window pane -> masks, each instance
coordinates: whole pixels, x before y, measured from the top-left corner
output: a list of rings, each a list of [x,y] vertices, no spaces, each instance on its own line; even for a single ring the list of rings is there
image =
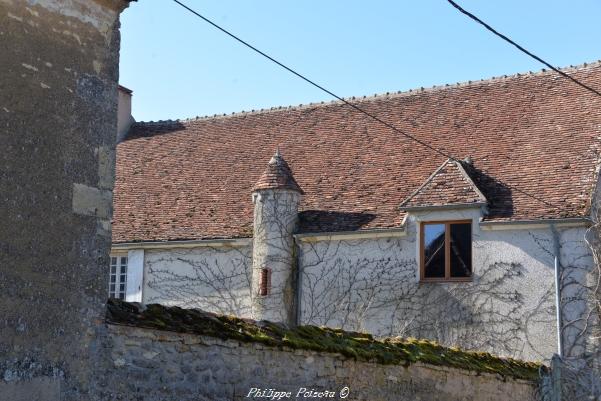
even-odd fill
[[[116,268],[115,266],[111,266],[110,272],[112,273],[110,274],[115,274],[116,272]]]
[[[111,257],[111,263],[112,265],[116,265],[117,261],[117,258],[115,257]]]
[[[471,223],[462,223],[460,224],[451,224],[450,231],[450,248],[451,262],[450,260],[451,277],[471,277],[472,273],[472,265],[471,261],[472,257],[471,234]]]
[[[127,263],[127,257],[121,257],[121,265],[126,265]]]
[[[426,224],[424,227],[424,278],[445,278],[445,224]]]
[[[116,282],[116,277],[115,275],[111,275],[110,280],[111,284],[112,283]]]

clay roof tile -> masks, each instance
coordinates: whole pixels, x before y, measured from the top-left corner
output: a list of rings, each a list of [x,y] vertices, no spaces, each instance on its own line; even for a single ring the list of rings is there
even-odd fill
[[[279,144],[285,151],[287,163],[294,172],[294,181],[284,180],[284,185],[300,186],[306,193],[299,206],[302,232],[360,230],[398,227],[404,215],[398,206],[427,180],[446,159],[338,102],[291,108],[285,107],[254,113],[241,113],[202,119],[133,124],[126,139],[118,144],[114,201],[113,242],[248,237],[253,220],[253,206],[250,195],[273,149]],[[601,100],[553,71],[519,75],[377,97],[356,97],[353,101],[369,112],[456,158],[470,154],[474,165],[466,171],[488,201],[486,221],[505,221],[589,216],[592,195],[597,179],[596,169],[601,151]],[[601,88],[601,62],[564,70],[592,87]],[[453,176],[459,186],[438,184],[446,196],[464,185]],[[462,196],[474,196],[468,186]]]
[[[439,167],[407,198],[401,204],[401,210],[409,210],[415,208],[460,205],[464,206],[469,205],[485,205],[488,201],[466,170],[465,166],[471,166],[471,158],[464,162],[448,159]]]
[[[294,178],[291,170],[288,164],[283,157],[282,157],[278,148],[270,160],[266,169],[253,187],[253,191],[272,189],[285,189],[297,191],[303,194],[302,190]]]

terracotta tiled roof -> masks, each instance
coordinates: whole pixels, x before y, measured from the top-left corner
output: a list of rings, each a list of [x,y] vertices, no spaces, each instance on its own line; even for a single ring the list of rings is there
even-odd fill
[[[408,210],[414,208],[461,205],[484,205],[488,202],[485,197],[471,178],[461,162],[448,159],[439,167],[434,172],[420,187],[401,203],[401,210]],[[469,166],[469,162],[464,164]]]
[[[404,215],[399,210],[400,204],[428,178],[446,159],[338,102],[331,103],[237,114],[230,116],[192,120],[134,124],[126,140],[118,144],[113,235],[114,242],[180,239],[196,239],[251,236],[253,215],[252,190],[273,150],[279,144],[298,183],[305,193],[301,205],[301,230],[305,232],[398,227]],[[354,100],[368,111],[459,159],[469,156],[474,160],[470,176],[488,200],[489,219],[498,221],[587,216],[600,147],[601,123],[601,99],[553,72],[543,72]],[[601,89],[601,64],[596,63],[565,70],[590,86]]]
[[[268,189],[285,189],[297,191],[302,194],[303,192],[294,178],[289,166],[280,153],[278,148],[270,160],[267,167],[253,188],[253,191]]]

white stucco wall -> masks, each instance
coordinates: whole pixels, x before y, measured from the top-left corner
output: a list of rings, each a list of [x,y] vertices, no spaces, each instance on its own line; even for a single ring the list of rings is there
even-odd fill
[[[263,320],[283,322],[290,324],[294,324],[296,320],[295,315],[297,309],[295,303],[296,274],[295,261],[295,248],[293,234],[296,230],[298,222],[298,207],[301,197],[300,193],[296,191],[277,189],[256,191],[253,195],[254,211],[253,234],[253,259],[252,264],[253,270],[251,295],[252,299],[252,317],[256,320]],[[267,295],[260,295],[260,278],[263,268],[270,272],[269,286]]]
[[[145,251],[143,303],[158,303],[168,305],[175,305],[186,308],[197,308],[217,313],[237,315],[243,317],[250,317],[250,290],[252,259],[252,247],[210,247],[205,246],[193,248],[151,249]]]
[[[134,249],[128,251],[128,261],[126,287],[126,301],[131,302],[142,302],[144,267],[144,249]]]
[[[557,349],[554,297],[554,269],[555,244],[553,230],[548,226],[539,227],[515,226],[501,230],[483,229],[478,222],[479,210],[464,210],[413,214],[407,221],[406,235],[387,238],[319,241],[300,240],[298,253],[300,274],[300,323],[341,327],[348,330],[366,331],[383,336],[408,336],[433,339],[450,346],[487,351],[501,355],[531,360],[547,360]],[[151,249],[144,252],[143,302],[173,305],[247,317],[251,316],[252,247],[204,247],[195,248]],[[419,221],[473,219],[473,281],[458,283],[419,283]],[[564,322],[570,322],[564,330],[565,351],[567,355],[578,355],[586,345],[586,336],[579,335],[585,325],[578,320],[586,311],[586,305],[579,293],[593,264],[590,252],[584,240],[586,227],[557,227],[556,231],[564,274],[562,278],[562,297],[564,301]]]
[[[497,354],[532,360],[548,359],[557,350],[557,341],[554,302],[554,250],[552,229],[546,228],[490,231],[481,229],[478,223],[479,210],[453,211],[422,213],[409,217],[406,237],[339,241],[301,243],[301,323],[340,327],[350,330],[365,331],[384,336],[409,336],[434,339],[446,345],[488,351]],[[473,218],[473,281],[457,283],[419,283],[419,221],[466,219]],[[584,277],[593,263],[584,241],[585,228],[558,229],[562,265],[567,274]],[[566,322],[583,313],[582,305],[575,301],[565,311]],[[568,300],[570,290],[566,287],[563,298]],[[573,344],[574,335],[566,343]]]

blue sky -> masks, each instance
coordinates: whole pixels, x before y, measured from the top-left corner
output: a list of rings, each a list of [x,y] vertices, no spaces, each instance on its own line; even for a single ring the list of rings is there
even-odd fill
[[[458,12],[446,0],[399,1],[317,0],[292,1],[252,0],[224,0],[216,1],[182,0],[188,5],[272,56],[342,96],[357,96],[471,80],[538,69],[543,67]],[[241,45],[169,0],[144,0],[132,4],[122,15],[120,83],[134,91],[133,114],[137,121],[183,118],[330,100],[328,96]],[[457,0],[461,5],[529,49],[559,67],[601,59],[601,2],[597,0],[560,1],[556,0]]]

